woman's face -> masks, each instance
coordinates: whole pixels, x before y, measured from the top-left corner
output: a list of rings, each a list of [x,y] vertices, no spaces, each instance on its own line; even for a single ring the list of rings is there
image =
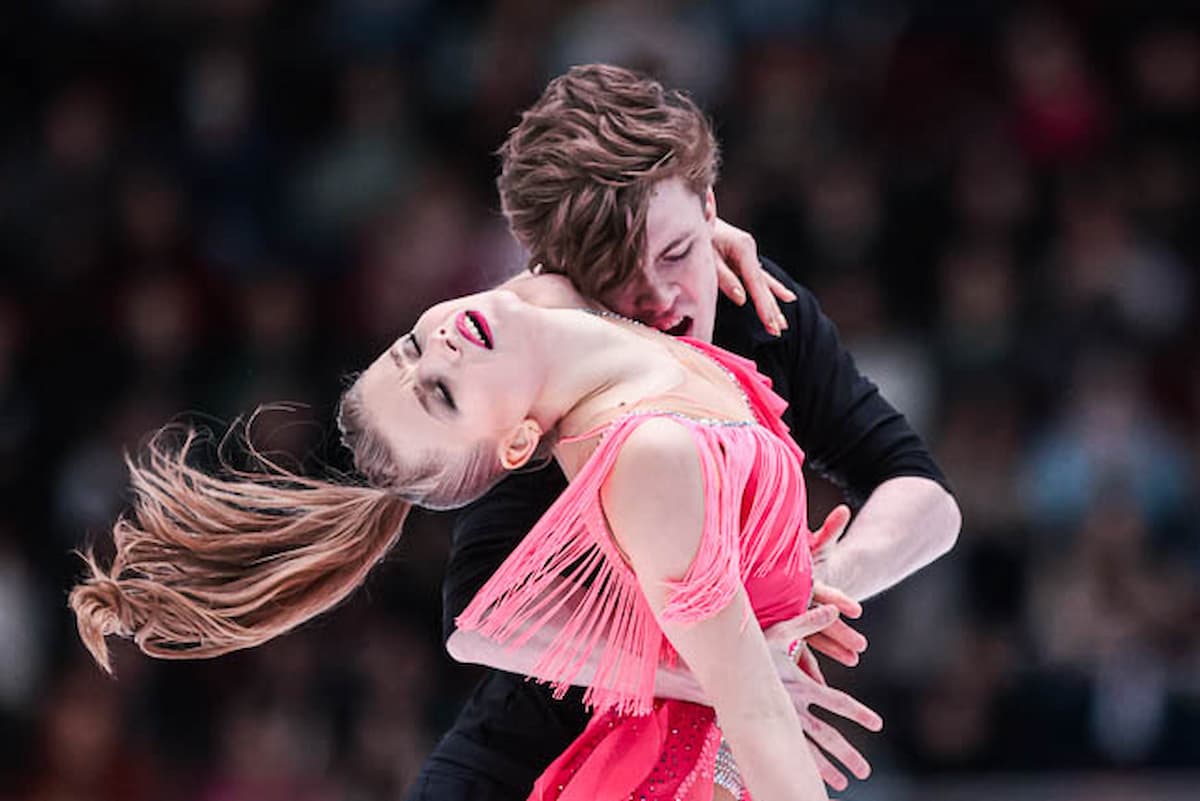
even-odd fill
[[[542,384],[545,369],[538,329],[538,308],[525,303],[509,291],[495,290],[437,304],[422,314],[412,331],[401,337],[363,373],[358,382],[363,405],[372,427],[383,437],[399,460],[417,459],[434,454],[447,457],[478,448],[481,442],[499,442],[528,417]]]

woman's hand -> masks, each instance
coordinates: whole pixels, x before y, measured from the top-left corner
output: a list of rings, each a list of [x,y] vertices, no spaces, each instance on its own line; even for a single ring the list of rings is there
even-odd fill
[[[766,329],[776,337],[789,326],[779,307],[779,300],[787,302],[796,300],[796,296],[782,283],[764,269],[757,250],[757,245],[752,235],[717,217],[712,240],[717,254],[718,285],[723,293],[739,306],[746,302],[747,291]]]
[[[764,633],[776,657],[777,665],[812,746],[810,750],[823,781],[835,790],[844,790],[849,784],[844,772],[829,758],[837,760],[858,778],[865,779],[870,773],[870,764],[839,730],[812,713],[810,706],[818,706],[856,723],[874,732],[882,728],[882,720],[878,714],[849,695],[827,685],[811,649],[807,644],[824,637],[849,651],[853,645],[844,645],[845,637],[833,629],[839,624],[865,644],[864,638],[839,619],[839,606],[821,603],[799,616],[766,629]],[[786,654],[787,664],[780,664],[780,654]]]
[[[795,672],[784,675],[784,683],[801,718],[801,723],[810,742],[810,750],[823,781],[836,791],[845,790],[849,782],[843,771],[830,758],[844,765],[859,780],[868,778],[871,772],[870,763],[837,728],[813,714],[811,707],[816,706],[836,714],[876,733],[882,729],[883,721],[877,713],[845,692],[829,687],[816,667],[816,661],[809,648],[802,645],[799,650]]]

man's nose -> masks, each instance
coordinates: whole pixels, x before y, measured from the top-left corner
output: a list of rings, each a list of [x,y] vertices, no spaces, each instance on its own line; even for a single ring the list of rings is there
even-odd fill
[[[677,289],[672,285],[664,282],[647,282],[640,294],[639,303],[640,310],[647,313],[658,314],[668,311],[674,306],[678,293]]]

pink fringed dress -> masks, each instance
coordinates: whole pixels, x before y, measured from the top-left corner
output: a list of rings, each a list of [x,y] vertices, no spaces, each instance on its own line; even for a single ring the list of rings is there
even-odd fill
[[[712,799],[714,764],[721,737],[712,707],[654,697],[655,671],[660,662],[673,663],[678,657],[664,635],[629,566],[609,532],[601,506],[601,489],[626,438],[647,418],[666,415],[690,430],[701,459],[705,504],[704,527],[697,555],[685,576],[673,586],[662,618],[676,622],[696,621],[714,615],[732,600],[739,584],[745,586],[757,621],[764,628],[802,613],[808,607],[812,588],[811,537],[806,521],[806,492],[801,470],[804,456],[779,417],[786,405],[750,361],[694,339],[687,342],[720,365],[737,381],[755,418],[754,422],[717,420],[660,408],[634,410],[605,425],[599,445],[561,496],[479,592],[457,621],[457,626],[513,648],[526,644],[550,618],[567,621],[539,654],[533,675],[551,682],[561,697],[591,659],[597,664],[583,697],[595,713],[584,733],[541,775],[530,798],[568,801],[634,799],[688,801]]]

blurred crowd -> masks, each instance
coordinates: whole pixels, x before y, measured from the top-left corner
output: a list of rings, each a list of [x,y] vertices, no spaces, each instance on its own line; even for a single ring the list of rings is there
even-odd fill
[[[116,682],[100,674],[78,642],[64,600],[81,564],[72,551],[99,539],[127,502],[123,456],[165,421],[188,419],[218,430],[261,404],[281,401],[254,422],[259,444],[313,469],[345,469],[331,414],[340,387],[433,300],[493,284],[523,265],[494,197],[495,147],[548,80],[574,62],[608,61],[641,68],[691,93],[713,115],[725,153],[717,209],[817,294],[860,364],[928,440],[953,484],[966,520],[955,552],[869,604],[861,626],[872,642],[860,668],[827,672],[886,716],[883,735],[854,736],[886,778],[1117,769],[1167,772],[1200,766],[1200,200],[1200,38],[1182,3],[1047,3],[778,0],[560,3],[553,0],[214,0],[210,3],[57,0],[0,9],[0,448],[0,800],[363,801],[398,798],[479,673],[451,662],[441,650],[439,579],[447,548],[447,518],[424,515],[363,591],[332,614],[266,647],[207,662],[156,662],[118,646]],[[823,514],[837,497],[818,484],[812,514]]]

